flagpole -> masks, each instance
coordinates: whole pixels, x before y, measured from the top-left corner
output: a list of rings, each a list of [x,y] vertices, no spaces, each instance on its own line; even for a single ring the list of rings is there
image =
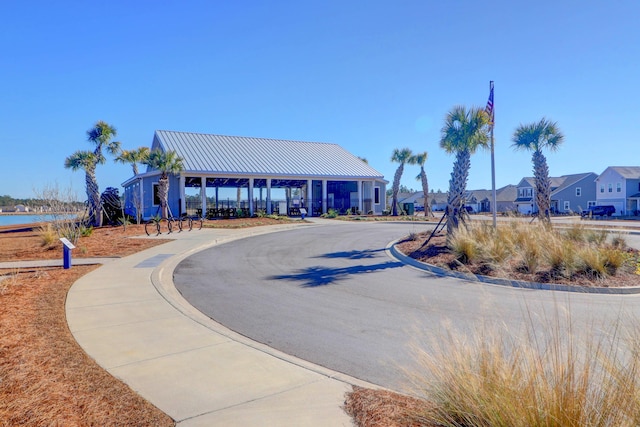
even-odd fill
[[[493,100],[493,107],[491,120],[492,120],[490,133],[491,141],[491,162],[492,184],[492,206],[493,226],[495,230],[497,227],[497,199],[495,181],[495,168],[494,145],[494,137],[495,115],[495,100]],[[490,92],[493,96],[494,92],[494,82],[490,80]]]

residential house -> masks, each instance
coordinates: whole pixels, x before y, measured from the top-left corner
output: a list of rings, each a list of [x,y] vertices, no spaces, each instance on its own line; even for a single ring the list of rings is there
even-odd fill
[[[515,201],[517,198],[517,185],[510,184],[496,190],[497,212],[515,212],[517,208]]]
[[[428,193],[430,205],[432,211],[444,211],[447,206],[448,196],[448,192],[443,192],[440,191],[436,192],[430,192]],[[420,192],[421,197],[419,200],[423,201],[422,194],[424,193]]]
[[[594,172],[566,175],[558,177],[550,177],[551,189],[551,213],[555,213],[570,214],[576,212],[580,212],[585,209],[596,204],[596,189],[595,180],[597,176]],[[524,214],[534,214],[538,212],[538,207],[536,202],[535,185],[535,181],[533,177],[524,177],[517,186],[517,198],[514,200],[517,207],[517,212]]]
[[[474,212],[492,212],[492,203],[493,197],[492,190],[486,190],[471,190],[466,192],[464,204],[471,207]],[[512,212],[516,210],[515,201],[517,197],[517,191],[516,186],[511,184],[495,190],[496,192],[496,200],[497,212]]]
[[[615,216],[638,215],[640,210],[640,166],[629,167],[612,166],[605,169],[595,180],[597,189],[596,200],[596,205],[612,205],[616,208]]]

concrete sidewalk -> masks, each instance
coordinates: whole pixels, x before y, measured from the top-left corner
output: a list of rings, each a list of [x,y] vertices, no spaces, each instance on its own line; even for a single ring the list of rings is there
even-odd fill
[[[207,247],[244,237],[278,231],[293,227],[314,225],[302,224],[275,226],[237,230],[207,229],[172,234],[173,241],[124,258],[113,260],[78,280],[69,291],[66,305],[67,319],[71,331],[82,348],[104,368],[174,419],[179,426],[352,426],[351,419],[341,409],[345,392],[350,391],[352,384],[372,386],[355,379],[306,362],[252,341],[229,330],[203,315],[188,304],[175,289],[172,282],[173,270],[182,259]]]

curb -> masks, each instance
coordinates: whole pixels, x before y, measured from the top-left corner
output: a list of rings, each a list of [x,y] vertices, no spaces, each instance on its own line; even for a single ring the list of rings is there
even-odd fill
[[[640,286],[636,287],[623,287],[619,288],[599,287],[581,287],[557,284],[532,282],[491,277],[487,276],[448,270],[440,267],[418,261],[400,252],[395,246],[401,239],[390,242],[385,249],[390,257],[420,270],[427,271],[439,276],[446,277],[451,277],[472,282],[478,282],[509,287],[537,290],[562,291],[565,292],[598,294],[621,295],[631,295],[640,294]]]

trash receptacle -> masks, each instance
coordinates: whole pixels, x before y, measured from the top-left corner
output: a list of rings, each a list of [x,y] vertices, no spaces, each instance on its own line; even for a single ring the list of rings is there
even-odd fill
[[[415,210],[414,205],[414,203],[403,203],[403,210],[405,211],[406,215],[414,215]]]

